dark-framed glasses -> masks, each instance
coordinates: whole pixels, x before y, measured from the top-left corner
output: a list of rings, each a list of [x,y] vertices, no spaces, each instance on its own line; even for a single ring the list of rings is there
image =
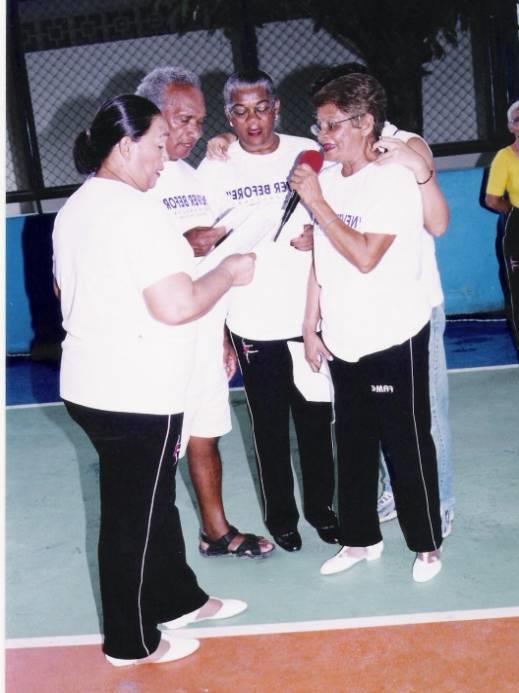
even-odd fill
[[[311,125],[310,130],[314,136],[318,136],[321,132],[325,131],[329,132],[333,132],[337,130],[340,124],[347,122],[356,118],[359,118],[366,114],[355,114],[344,119],[337,121],[326,121],[322,122],[318,121]]]
[[[232,116],[238,120],[244,120],[248,118],[249,114],[255,114],[257,117],[262,118],[274,111],[274,102],[263,101],[251,108],[240,105],[235,105],[230,108],[229,111]]]

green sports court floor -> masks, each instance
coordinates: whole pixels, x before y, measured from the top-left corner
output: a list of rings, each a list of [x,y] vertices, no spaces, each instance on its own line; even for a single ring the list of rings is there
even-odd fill
[[[203,587],[212,595],[245,599],[250,609],[230,622],[195,629],[199,635],[273,634],[405,623],[424,623],[519,616],[519,367],[513,356],[508,363],[452,369],[449,374],[456,503],[454,530],[444,545],[443,570],[432,583],[416,584],[411,579],[412,554],[406,549],[397,521],[383,524],[385,551],[381,560],[332,577],[320,576],[319,565],[334,552],[303,519],[300,523],[304,549],[291,555],[278,548],[267,560],[205,559],[197,551],[198,520],[185,462],[177,475],[178,497],[189,561]],[[96,454],[81,430],[70,420],[61,404],[52,402],[9,405],[6,415],[6,630],[9,650],[47,644],[96,644],[101,641],[96,563],[98,516]],[[243,390],[232,392],[233,431],[220,441],[224,467],[224,500],[228,519],[242,530],[264,533],[248,417]],[[285,685],[280,691],[312,690]],[[515,689],[496,683],[495,691]],[[294,441],[294,466],[297,473],[297,453]],[[29,693],[11,686],[10,693]],[[423,690],[452,690],[427,686]],[[337,684],[336,691],[350,690]],[[469,340],[462,344],[470,352]]]

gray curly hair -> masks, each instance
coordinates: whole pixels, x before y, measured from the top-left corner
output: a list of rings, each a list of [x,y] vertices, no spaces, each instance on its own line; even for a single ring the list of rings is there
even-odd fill
[[[507,111],[507,121],[508,123],[512,123],[512,118],[514,111],[518,109],[519,107],[519,100],[511,104]]]
[[[172,85],[182,85],[191,86],[200,89],[201,85],[199,77],[192,71],[180,66],[166,66],[156,68],[145,76],[137,87],[136,94],[146,98],[155,104],[158,108],[162,110],[163,106],[164,95],[166,88]]]

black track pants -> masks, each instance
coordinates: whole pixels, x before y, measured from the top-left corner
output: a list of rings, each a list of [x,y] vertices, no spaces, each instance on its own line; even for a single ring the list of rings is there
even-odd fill
[[[336,438],[337,442],[339,497],[339,519],[342,544],[352,546],[366,546],[378,543],[381,539],[377,502],[380,444],[386,453],[399,521],[409,548],[417,552],[431,551],[441,546],[441,528],[436,457],[431,431],[428,383],[428,356],[429,324],[416,335],[402,344],[364,357],[354,364],[335,358],[329,364],[335,391]]]
[[[101,521],[98,550],[104,633],[104,652],[111,656],[124,659],[145,657],[156,649],[160,640],[157,624],[176,618],[202,606],[209,598],[198,585],[194,573],[186,563],[185,548],[178,511],[175,505],[175,478],[182,420],[182,414],[167,416],[109,412],[65,402],[69,414],[85,431],[99,454],[100,466]]]
[[[296,528],[299,516],[294,496],[294,480],[292,470],[289,431],[289,414],[291,410],[297,435],[303,486],[304,515],[310,524],[317,527],[329,525],[333,521],[334,467],[331,424],[332,418],[331,404],[319,402],[308,402],[294,385],[292,361],[286,340],[266,341],[252,340],[231,334],[242,372],[253,428],[264,508],[264,521],[271,534],[278,534]]]

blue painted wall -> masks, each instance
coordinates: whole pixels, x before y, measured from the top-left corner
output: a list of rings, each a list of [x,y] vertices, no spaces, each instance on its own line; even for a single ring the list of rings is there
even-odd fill
[[[504,298],[499,276],[499,265],[496,253],[496,239],[499,217],[482,206],[480,201],[485,173],[483,168],[470,169],[440,172],[437,177],[448,202],[451,216],[449,227],[445,235],[437,240],[436,245],[437,257],[443,284],[447,314],[488,312],[504,310]]]
[[[437,254],[446,300],[447,314],[503,311],[504,301],[499,275],[499,265],[496,255],[496,234],[498,217],[481,206],[480,200],[485,168],[439,172],[438,177],[440,185],[448,201],[451,213],[451,221],[447,233],[437,241]],[[42,339],[52,339],[59,317],[57,306],[52,294],[51,265],[51,234],[53,214],[41,217],[15,217],[7,220],[6,241],[7,308],[6,315],[7,353],[27,352],[36,333]]]
[[[6,295],[7,299],[6,310],[6,349],[8,353],[27,351],[32,337],[32,324],[28,298],[25,288],[22,243],[22,235],[24,224],[24,217],[16,217],[7,219],[6,228]]]

